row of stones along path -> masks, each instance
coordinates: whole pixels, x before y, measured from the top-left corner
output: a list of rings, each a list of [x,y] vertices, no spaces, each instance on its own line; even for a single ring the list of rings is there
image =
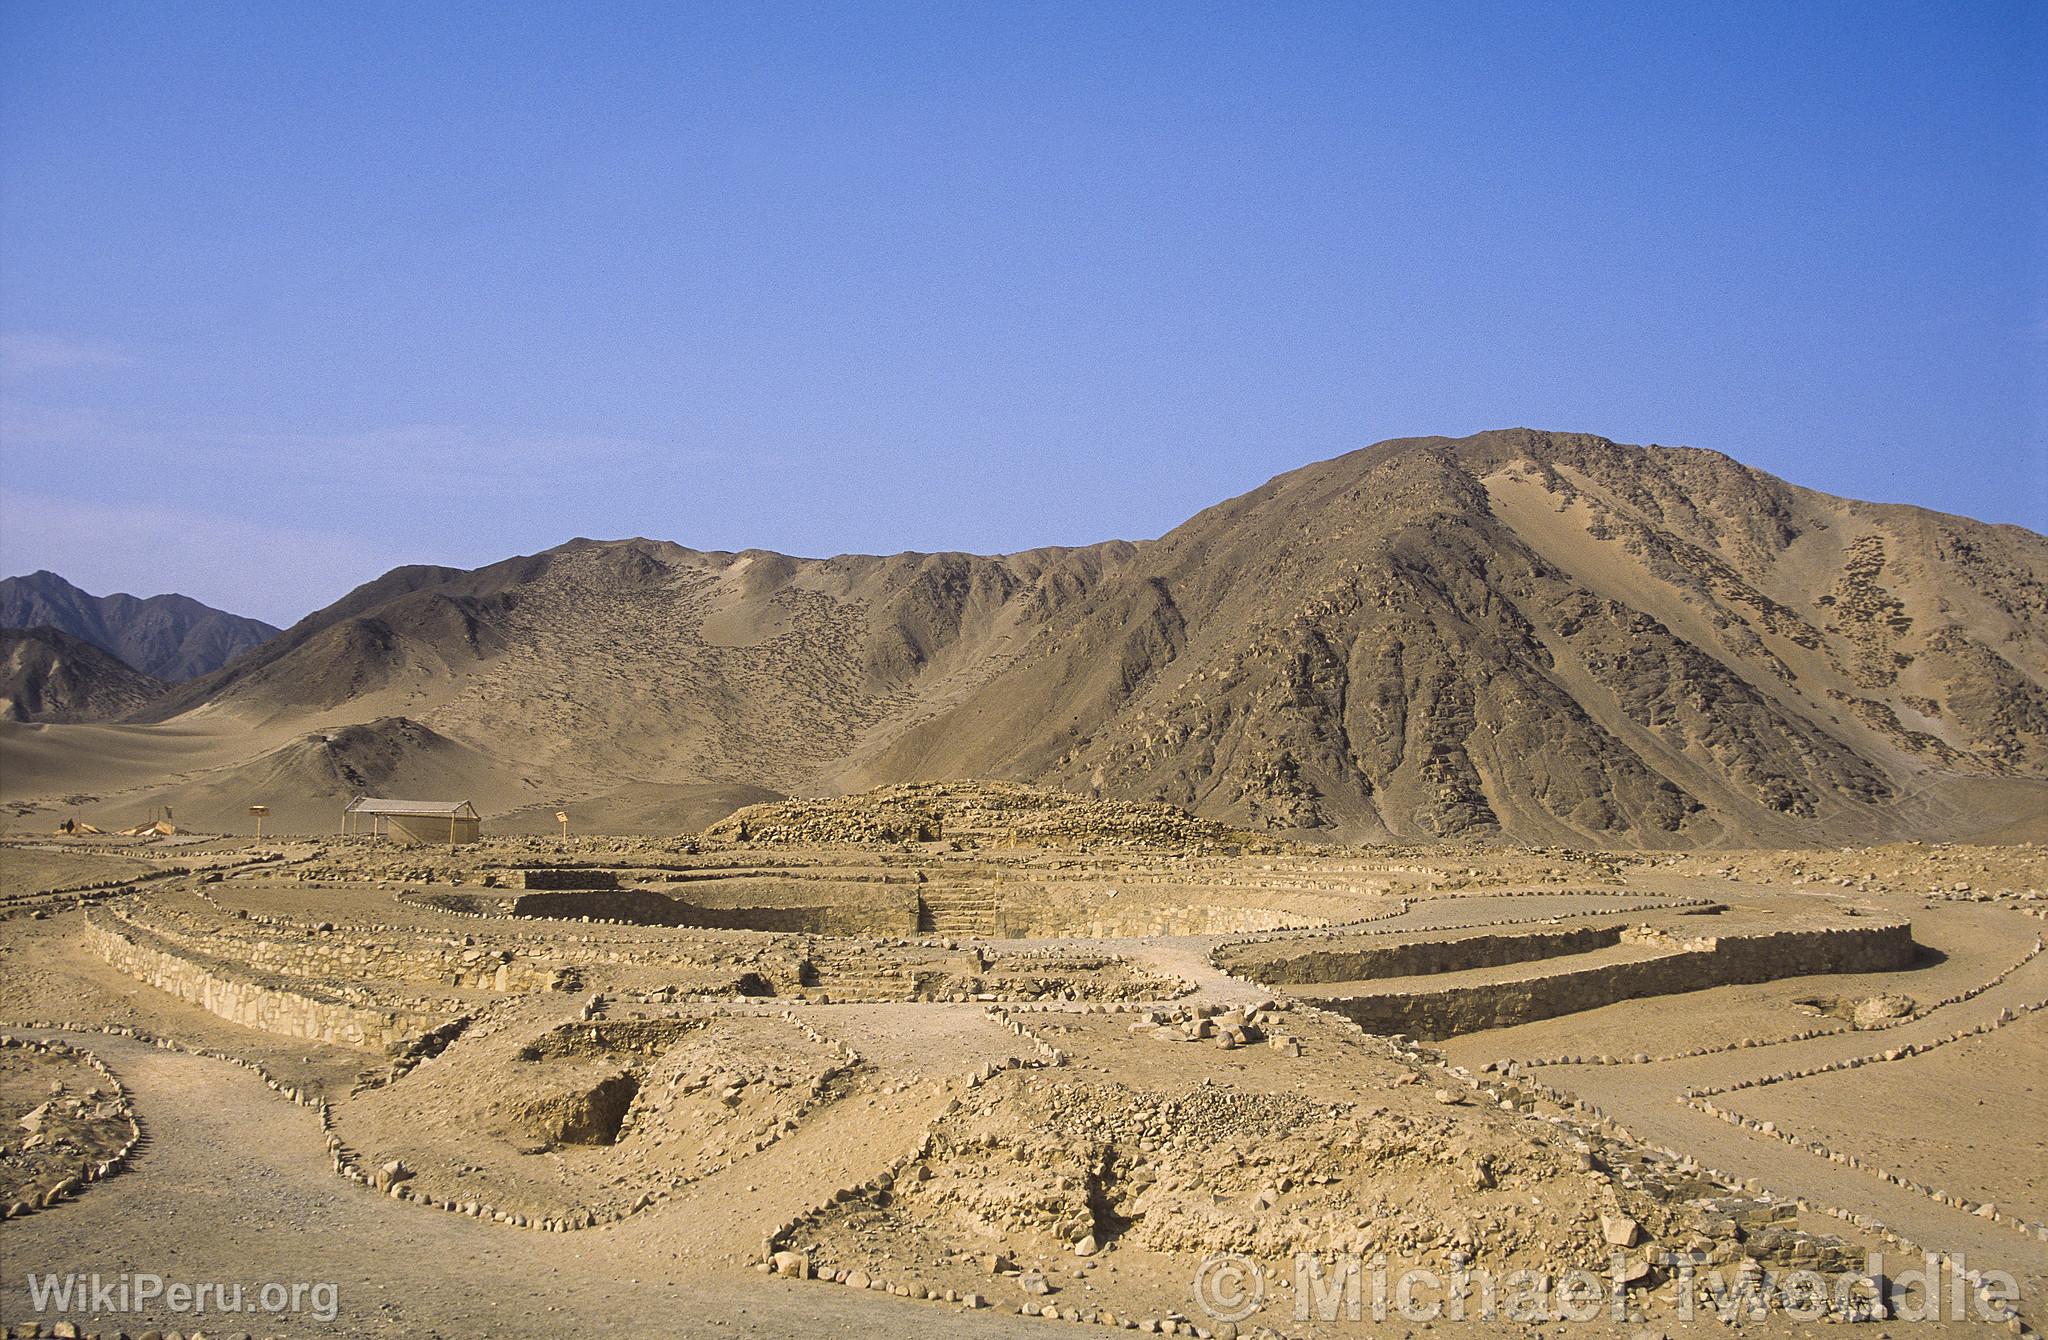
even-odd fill
[[[1690,1155],[1704,1165],[1753,1178],[1774,1194],[1875,1219],[1917,1246],[1960,1256],[1975,1269],[2004,1269],[2020,1282],[2022,1314],[2037,1323],[2048,1300],[2048,1245],[1949,1205],[1775,1139],[1749,1132],[1685,1105],[1681,1093],[1781,1071],[1798,1070],[1887,1048],[1930,1042],[2039,1002],[2048,990],[2048,956],[2037,956],[1981,995],[1882,1032],[1853,1032],[1642,1065],[1546,1065],[1533,1076],[1544,1085],[1588,1101],[1639,1139]],[[1040,941],[1126,955],[1146,968],[1196,984],[1191,1001],[1237,1005],[1286,993],[1230,976],[1209,961],[1214,947],[1246,936],[1200,935],[1137,941]],[[1398,912],[1357,926],[1374,934],[1426,929],[1453,930],[1499,918],[1504,905],[1478,889],[1417,898]],[[1500,1054],[1500,1043],[1480,1034],[1438,1045],[1448,1061],[1475,1071]],[[1596,891],[1580,912],[1552,911],[1515,921],[1606,915],[1605,898],[1658,897],[1616,888]],[[1725,885],[1688,880],[1670,896],[1691,897],[1736,891]],[[2032,941],[2040,924],[2015,918],[2015,946]],[[1256,940],[1314,938],[1323,930],[1268,932]],[[2048,1112],[2014,1113],[2016,1121],[2048,1121]],[[1895,1269],[1919,1269],[1919,1261],[1897,1262]]]
[[[2020,1282],[2022,1315],[2038,1321],[2048,1297],[2048,1245],[1920,1193],[1882,1181],[1871,1171],[1844,1166],[1775,1138],[1735,1126],[1683,1103],[1682,1092],[1817,1066],[1888,1049],[1936,1042],[1957,1031],[1997,1022],[2002,1010],[2020,1011],[2048,996],[2048,954],[2035,957],[1984,993],[1896,1027],[1873,1032],[1844,1032],[1811,1039],[1639,1064],[1547,1064],[1531,1074],[1534,1081],[1589,1102],[1640,1139],[1692,1155],[1705,1165],[1751,1176],[1773,1193],[1867,1216],[1921,1247],[1963,1256],[1973,1269],[2006,1269]],[[1480,1033],[1442,1045],[1447,1057],[1475,1070],[1503,1053],[1500,1042]],[[2015,957],[2038,930],[2040,923],[2015,919]],[[2014,1121],[2048,1122],[2048,1112],[2012,1112]],[[1740,1093],[1716,1101],[1740,1109]]]
[[[518,1233],[465,1217],[424,1211],[334,1177],[316,1116],[272,1094],[254,1073],[216,1060],[111,1035],[15,1030],[24,1036],[65,1037],[100,1054],[132,1089],[147,1138],[128,1171],[51,1210],[7,1225],[7,1270],[0,1273],[0,1323],[60,1318],[30,1311],[28,1274],[149,1272],[179,1282],[241,1284],[247,1297],[271,1281],[337,1284],[341,1314],[330,1323],[287,1317],[216,1318],[207,1331],[358,1336],[763,1336],[884,1332],[909,1338],[1042,1333],[1045,1323],[994,1312],[966,1313],[874,1295],[845,1295],[761,1277],[749,1268],[765,1227],[804,1210],[818,1186],[860,1179],[889,1153],[877,1147],[875,1114],[851,1103],[829,1110],[762,1154],[696,1185],[660,1210],[601,1230],[565,1235]],[[926,1042],[925,1065],[960,1071],[1010,1052],[1012,1040],[976,1007],[886,1004],[817,1009],[866,1047],[884,1046],[912,1010],[928,1035],[936,1013],[952,1016]],[[1193,983],[1203,1003],[1241,1003],[1269,992],[1214,969],[1207,956],[1225,936],[1184,936],[1153,940],[1051,941],[1062,948],[1124,954],[1164,976]],[[198,1318],[161,1314],[118,1318],[122,1329],[191,1328]],[[908,1148],[938,1113],[904,1110],[890,1126]],[[202,1035],[218,1034],[217,1020],[194,1015]],[[997,951],[1031,947],[1003,941]]]
[[[267,1282],[334,1282],[341,1315],[325,1324],[304,1317],[139,1315],[97,1319],[95,1327],[135,1334],[149,1328],[322,1337],[706,1337],[883,1334],[917,1339],[1043,1335],[1045,1322],[766,1279],[749,1268],[766,1222],[789,1216],[835,1164],[861,1176],[876,1157],[872,1120],[820,1120],[729,1173],[707,1179],[660,1211],[607,1229],[560,1235],[524,1233],[380,1196],[334,1176],[315,1113],[279,1099],[251,1070],[114,1036],[23,1032],[23,1036],[62,1036],[99,1054],[133,1091],[147,1139],[130,1170],[53,1209],[6,1225],[0,1322],[65,1319],[31,1311],[25,1280],[31,1272],[151,1272],[173,1281],[241,1283],[248,1298]]]
[[[802,1209],[824,1166],[858,1177],[876,1161],[873,1116],[821,1120],[736,1168],[700,1183],[660,1211],[604,1230],[562,1236],[522,1233],[380,1197],[333,1176],[315,1116],[272,1095],[248,1070],[111,1036],[67,1036],[99,1053],[133,1089],[150,1141],[130,1172],[51,1212],[9,1225],[0,1321],[29,1318],[24,1278],[30,1271],[145,1271],[196,1282],[335,1281],[342,1314],[333,1324],[241,1317],[218,1329],[344,1336],[757,1336],[891,1333],[907,1337],[1043,1333],[1044,1323],[998,1313],[971,1314],[870,1294],[851,1296],[760,1277],[749,1268],[764,1226]],[[1856,1035],[1637,1067],[1545,1067],[1544,1081],[1581,1095],[1645,1138],[1755,1176],[1774,1191],[1874,1216],[1917,1242],[1967,1254],[1974,1264],[2015,1269],[2030,1300],[2048,1295],[2048,1261],[2009,1230],[1733,1127],[1677,1103],[1680,1089],[1834,1058]],[[1147,940],[1046,941],[1065,948],[1115,953],[1197,986],[1192,1002],[1236,1004],[1274,993],[1214,969],[1208,954],[1229,936],[1181,936]],[[1891,1046],[1965,1027],[2040,989],[2043,980],[2020,972],[2001,988],[1887,1034]],[[904,1112],[898,1127],[912,1143],[932,1115]],[[129,1331],[191,1322],[166,1316],[122,1321]]]

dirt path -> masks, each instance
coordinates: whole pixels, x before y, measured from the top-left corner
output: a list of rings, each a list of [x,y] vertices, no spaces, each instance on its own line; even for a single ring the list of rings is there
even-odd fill
[[[1713,1086],[1938,1039],[1996,1019],[2002,1009],[2040,1000],[2048,990],[2048,958],[2035,958],[1980,995],[1889,1030],[1835,1034],[1816,1039],[1720,1052],[1704,1057],[1630,1065],[1547,1065],[1533,1073],[1541,1082],[1591,1101],[1640,1138],[1694,1155],[1705,1164],[1754,1177],[1772,1191],[1867,1215],[1924,1247],[1961,1254],[1973,1268],[2010,1270],[2022,1285],[2022,1313],[2037,1321],[2048,1292],[2048,1246],[1994,1223],[1764,1135],[1740,1129],[1679,1102],[1679,1091],[1691,1086]],[[1447,1051],[1468,1063],[1492,1052],[1486,1034],[1474,1034],[1447,1045]],[[2013,1120],[2039,1121],[2042,1114],[2015,1112]],[[1717,1101],[1741,1109],[1740,1093]]]
[[[1042,1334],[1044,1322],[773,1279],[715,1260],[677,1259],[672,1245],[692,1237],[660,1222],[672,1216],[704,1216],[708,1206],[681,1202],[641,1218],[635,1230],[549,1235],[513,1230],[380,1197],[332,1175],[315,1115],[277,1099],[248,1070],[111,1036],[69,1035],[101,1055],[132,1089],[149,1139],[132,1170],[91,1188],[77,1200],[7,1225],[0,1322],[70,1320],[134,1332],[153,1327],[332,1337],[700,1337],[883,1334],[917,1338]],[[334,1321],[257,1315],[205,1319],[163,1311],[100,1315],[30,1311],[27,1275],[99,1271],[102,1276],[148,1271],[171,1281],[240,1283],[250,1301],[263,1283],[333,1282],[340,1307]],[[705,1191],[742,1196],[743,1180]]]
[[[935,1079],[966,1074],[991,1061],[1000,1066],[1011,1058],[1030,1059],[1032,1044],[1011,1034],[1006,1026],[988,1015],[984,1006],[889,1002],[874,1004],[816,1006],[805,1010],[805,1019],[825,1036],[851,1046],[889,1078],[900,1081]]]

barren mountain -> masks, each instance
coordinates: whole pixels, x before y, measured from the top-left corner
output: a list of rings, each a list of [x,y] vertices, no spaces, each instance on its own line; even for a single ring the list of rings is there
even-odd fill
[[[245,651],[273,637],[279,630],[261,621],[228,614],[181,595],[171,594],[140,598],[122,593],[96,598],[53,573],[40,570],[27,576],[0,579],[0,626],[19,628],[49,626],[92,644],[147,674],[167,681],[179,681],[210,672]]]
[[[1471,438],[1392,441],[1282,476],[1149,544],[1117,585],[1091,593],[1061,630],[956,712],[910,733],[877,762],[876,777],[991,771],[1174,801],[1216,818],[1414,837],[1480,835],[1647,844],[1857,840],[1898,833],[1959,832],[1998,816],[2040,814],[2048,752],[2048,540],[2037,534],[1904,507],[1851,502],[1799,488],[1708,451],[1621,446],[1595,437],[1510,430]]]
[[[87,721],[116,719],[138,710],[167,687],[159,680],[143,674],[93,645],[51,627],[0,630],[0,664],[4,664],[4,683],[0,683],[0,721]]]
[[[2048,541],[2034,532],[1801,490],[1715,453],[1512,429],[1463,439],[1396,440],[1284,475],[1149,542],[987,557],[956,554],[798,559],[765,552],[703,553],[655,541],[583,542],[473,571],[403,568],[146,709],[156,731],[182,733],[181,769],[224,757],[227,734],[246,741],[232,773],[307,733],[400,717],[469,752],[479,800],[503,811],[649,786],[749,785],[797,795],[891,781],[991,776],[1175,804],[1231,824],[1348,838],[1470,836],[1610,845],[1684,846],[2028,833],[2048,806]],[[94,758],[135,742],[92,740]],[[193,731],[223,742],[202,759]]]
[[[732,780],[785,790],[817,786],[864,746],[970,693],[1009,664],[1073,595],[1099,583],[1134,551],[1122,544],[989,558],[955,554],[799,559],[765,552],[703,553],[660,541],[576,542],[469,572],[404,568],[297,624],[269,645],[161,699],[148,715],[162,721],[201,709],[259,728],[405,715],[520,763],[526,777],[563,776],[596,782]]]

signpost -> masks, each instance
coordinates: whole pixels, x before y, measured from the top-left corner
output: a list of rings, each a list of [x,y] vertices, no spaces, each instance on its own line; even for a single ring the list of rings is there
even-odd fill
[[[565,841],[568,835],[568,827],[569,817],[565,810],[556,812],[555,817],[558,822],[561,826],[561,836]]]

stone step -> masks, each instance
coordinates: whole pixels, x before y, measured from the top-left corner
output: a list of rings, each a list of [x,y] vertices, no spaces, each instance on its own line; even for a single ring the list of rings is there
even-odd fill
[[[918,928],[923,933],[985,935],[994,933],[998,899],[993,894],[976,892],[938,892],[921,895]]]

